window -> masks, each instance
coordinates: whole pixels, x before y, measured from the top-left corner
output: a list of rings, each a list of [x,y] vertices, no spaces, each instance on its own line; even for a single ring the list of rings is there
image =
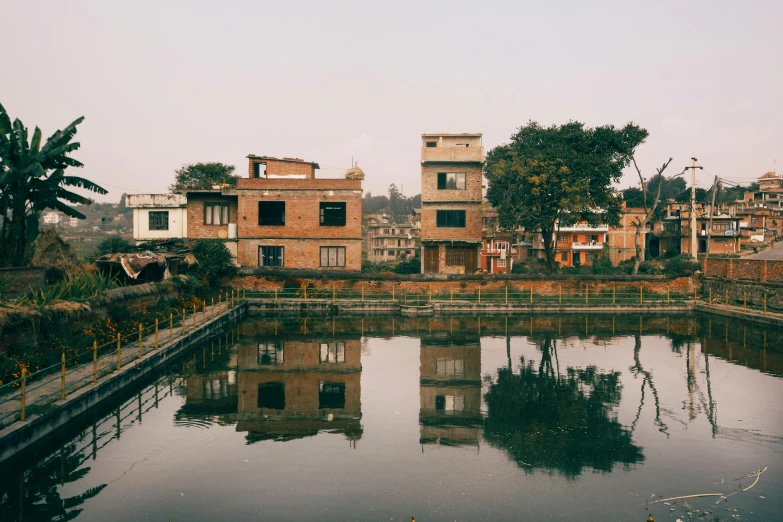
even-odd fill
[[[464,396],[442,395],[437,395],[435,399],[435,410],[439,412],[450,414],[456,413],[460,413],[464,411]]]
[[[464,266],[466,258],[466,249],[446,247],[446,265],[453,266]]]
[[[345,383],[331,383],[321,381],[319,388],[319,409],[343,409],[345,406]]]
[[[562,252],[561,255],[561,261],[563,262],[567,262],[568,260],[568,253],[566,252]]]
[[[275,246],[263,246],[259,248],[259,266],[284,266],[284,258],[283,247]]]
[[[464,377],[464,362],[465,361],[451,358],[436,358],[436,375],[441,376],[460,377]]]
[[[436,210],[436,226],[440,228],[465,228],[465,216],[466,212],[463,210]]]
[[[253,166],[253,171],[254,177],[258,178],[259,177],[266,177],[266,167],[267,167],[266,163],[254,163]]]
[[[320,247],[320,263],[322,267],[345,267],[345,247]]]
[[[497,267],[506,267],[506,259],[501,258],[497,260]]]
[[[322,203],[320,205],[320,226],[346,226],[346,203],[342,202],[340,203]]]
[[[462,147],[466,148],[469,147],[469,144],[465,143],[458,143],[454,146],[457,147]]]
[[[326,343],[321,343],[320,348],[320,354],[319,359],[321,364],[338,364],[345,363],[345,344],[342,342],[330,342]]]
[[[466,187],[466,173],[458,173],[438,172],[438,190],[464,190]]]
[[[228,204],[206,203],[205,206],[205,216],[204,223],[207,225],[224,225],[229,223],[229,209]]]
[[[383,234],[386,235],[391,235],[391,229],[383,229]]]
[[[275,343],[259,343],[258,348],[258,365],[272,365],[283,364],[284,360],[283,344]]]
[[[149,230],[160,230],[164,231],[169,230],[169,211],[150,211],[149,214]]]
[[[426,147],[431,148],[436,147],[437,143],[436,141],[427,141],[426,143]]]
[[[258,201],[258,224],[261,226],[285,226],[285,201]]]
[[[568,235],[558,235],[557,239],[557,243],[560,244],[567,244],[568,242]]]
[[[285,408],[285,385],[281,382],[269,382],[267,383],[262,383],[258,385],[258,408],[278,409],[281,410]]]

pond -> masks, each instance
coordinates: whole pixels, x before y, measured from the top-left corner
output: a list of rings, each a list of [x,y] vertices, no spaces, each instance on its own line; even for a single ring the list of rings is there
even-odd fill
[[[704,316],[561,315],[414,318],[248,318],[193,349],[144,384],[112,398],[49,439],[0,466],[0,520],[386,520],[403,521],[506,520],[648,520],[750,520],[783,520],[783,331]],[[696,494],[722,495],[658,502],[651,501]]]

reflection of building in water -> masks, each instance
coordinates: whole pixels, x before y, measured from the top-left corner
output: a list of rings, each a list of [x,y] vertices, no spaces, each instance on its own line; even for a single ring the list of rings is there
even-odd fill
[[[288,440],[315,435],[320,432],[343,433],[350,441],[361,439],[361,341],[358,335],[353,339],[325,337],[319,340],[305,339],[283,341],[275,337],[258,337],[243,340],[238,349],[238,385],[239,393],[237,430],[248,432],[247,439],[251,442],[262,440]]]
[[[447,338],[423,337],[421,341],[420,358],[420,443],[425,444],[465,445],[479,443],[482,420],[481,411],[481,353],[479,337],[474,338],[456,337]]]

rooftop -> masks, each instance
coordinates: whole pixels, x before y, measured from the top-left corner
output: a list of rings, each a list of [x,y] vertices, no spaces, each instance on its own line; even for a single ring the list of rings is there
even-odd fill
[[[246,158],[250,159],[267,160],[280,162],[299,163],[308,164],[312,165],[316,169],[320,169],[319,165],[314,162],[309,162],[299,158],[291,158],[287,157],[279,158],[267,156],[260,156],[252,154],[248,154]]]

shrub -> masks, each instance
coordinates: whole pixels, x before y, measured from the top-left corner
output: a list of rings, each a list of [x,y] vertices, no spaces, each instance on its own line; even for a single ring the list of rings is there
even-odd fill
[[[234,274],[236,269],[232,262],[230,253],[223,242],[219,240],[201,239],[194,242],[191,250],[198,263],[196,271],[200,277],[211,285],[217,283],[220,279]]]
[[[654,264],[648,261],[644,261],[640,263],[639,270],[638,274],[653,275],[658,275],[662,272],[660,268]]]
[[[96,296],[106,290],[116,288],[120,286],[115,277],[99,273],[85,272],[68,275],[61,281],[53,285],[46,286],[38,290],[34,290],[18,299],[16,304],[24,306],[46,306],[56,300],[75,301],[83,301]]]
[[[664,267],[664,273],[668,275],[689,275],[700,269],[700,265],[698,261],[696,261],[689,257],[681,256],[671,258],[667,261]]]
[[[362,263],[362,267],[361,269],[362,273],[374,274],[378,274],[382,272],[389,272],[393,270],[393,267],[388,263],[378,263],[366,261]]]
[[[96,252],[99,257],[108,254],[112,254],[128,252],[129,250],[133,249],[132,245],[126,240],[120,237],[111,237],[101,242],[97,247]]]
[[[413,258],[401,262],[395,267],[393,271],[398,274],[417,274],[421,272],[421,262],[420,258]]]

